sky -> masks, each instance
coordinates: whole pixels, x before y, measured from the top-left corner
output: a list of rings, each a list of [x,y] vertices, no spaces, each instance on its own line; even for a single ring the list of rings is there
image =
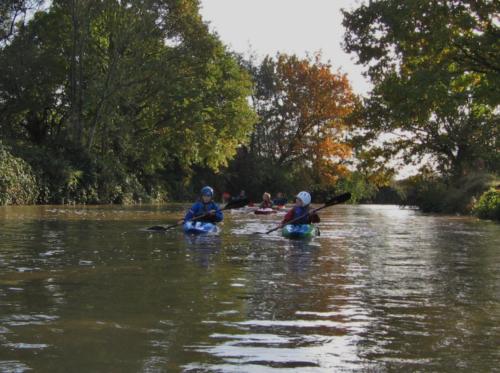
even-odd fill
[[[367,94],[371,86],[367,78],[362,75],[363,67],[355,64],[353,56],[344,52],[341,45],[343,39],[344,29],[342,25],[341,8],[349,10],[356,7],[360,2],[359,0],[201,0],[201,12],[203,19],[209,23],[211,30],[217,32],[223,42],[236,52],[247,54],[251,51],[261,58],[268,54],[273,56],[278,52],[293,54],[303,57],[308,53],[312,54],[318,51],[322,52],[324,62],[330,61],[334,72],[338,69],[347,74],[355,93],[362,94]]]

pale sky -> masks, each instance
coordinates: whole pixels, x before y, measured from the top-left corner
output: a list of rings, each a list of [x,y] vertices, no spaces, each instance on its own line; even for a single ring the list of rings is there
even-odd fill
[[[278,52],[293,53],[303,57],[307,51],[311,54],[318,51],[322,52],[324,62],[331,61],[333,71],[339,70],[347,74],[355,92],[359,94],[366,94],[370,88],[369,80],[362,76],[363,67],[355,64],[352,56],[345,53],[341,47],[344,31],[340,9],[351,9],[359,4],[360,0],[201,0],[201,13],[204,20],[209,22],[211,30],[218,33],[222,41],[235,51],[247,55],[250,50],[257,54],[261,58],[268,54],[273,56]]]

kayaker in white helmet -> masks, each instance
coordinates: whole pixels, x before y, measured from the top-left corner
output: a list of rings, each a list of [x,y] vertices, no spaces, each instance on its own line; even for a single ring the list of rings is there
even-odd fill
[[[318,215],[309,213],[310,210],[311,196],[307,191],[302,191],[297,194],[294,207],[288,211],[280,225],[283,226],[287,224],[287,222],[291,221],[301,216],[303,216],[302,218],[294,222],[293,224],[304,224],[319,223],[320,219]]]

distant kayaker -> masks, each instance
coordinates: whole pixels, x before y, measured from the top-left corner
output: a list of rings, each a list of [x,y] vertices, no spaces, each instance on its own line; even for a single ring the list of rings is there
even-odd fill
[[[233,197],[232,196],[232,200],[236,200],[243,199],[247,198],[245,190],[241,190],[238,195],[237,195]]]
[[[215,202],[213,202],[214,191],[210,186],[206,186],[201,189],[201,196],[200,200],[195,203],[186,214],[184,219],[178,222],[180,223],[190,221],[197,217],[201,217],[195,221],[216,223],[223,220],[223,213]]]
[[[231,194],[228,192],[224,192],[222,195],[222,199],[223,203],[227,204],[227,203],[231,201]]]
[[[275,199],[273,200],[273,204],[277,206],[282,206],[286,205],[288,201],[287,198],[285,198],[283,193],[282,192],[278,192]]]
[[[242,200],[247,199],[247,196],[245,190],[241,190],[238,196],[235,197],[234,196],[232,200]],[[253,203],[249,201],[248,206],[253,206]]]
[[[304,216],[298,220],[293,222],[293,224],[304,224],[319,223],[321,218],[316,214],[309,214],[310,209],[311,197],[309,193],[305,191],[301,191],[301,192],[297,194],[294,207],[288,211],[280,225],[281,227],[285,225],[289,222],[299,217]]]
[[[270,193],[266,192],[263,195],[263,200],[259,206],[259,208],[263,209],[266,208],[272,208],[273,203],[272,202]]]

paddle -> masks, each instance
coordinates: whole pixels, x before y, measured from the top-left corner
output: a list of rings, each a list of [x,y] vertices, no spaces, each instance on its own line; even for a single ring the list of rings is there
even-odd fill
[[[234,200],[227,203],[221,210],[222,211],[230,209],[234,209],[243,207],[249,203],[249,201],[246,197],[242,199]],[[161,231],[165,231],[178,226],[184,223],[184,221],[182,221],[165,227],[163,226],[153,226],[146,229],[148,230]],[[209,215],[210,214],[204,214],[193,218],[192,221],[198,220]]]
[[[348,201],[351,197],[351,193],[345,193],[334,197],[329,200],[322,206],[309,212],[290,221],[286,222],[286,225],[291,224],[301,219],[309,214],[313,214],[325,208]],[[281,223],[280,226],[279,226],[268,231],[263,234],[268,234],[274,231],[275,231],[281,227]]]

